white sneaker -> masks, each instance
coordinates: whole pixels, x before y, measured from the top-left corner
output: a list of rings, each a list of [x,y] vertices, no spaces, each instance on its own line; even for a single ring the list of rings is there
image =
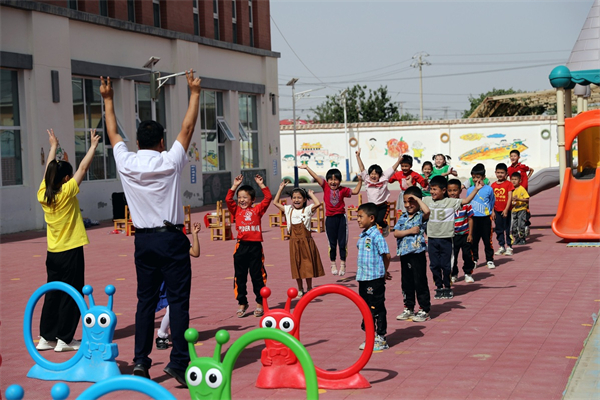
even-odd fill
[[[451,278],[451,283],[456,283],[458,279],[459,278],[455,275],[452,275]]]
[[[493,261],[488,261],[487,264],[488,268],[491,269],[495,269],[496,267]]]
[[[383,229],[382,235],[383,237],[387,237],[389,234],[390,230],[389,225],[384,228]]]
[[[511,247],[507,247],[505,252],[504,255],[507,256],[512,256],[513,254],[513,249]]]
[[[77,340],[73,339],[69,344],[66,344],[63,340],[59,339],[58,338],[56,347],[54,349],[55,353],[56,352],[77,351],[79,349],[81,342]]]
[[[465,274],[465,282],[468,283],[474,283],[475,281],[471,274]]]
[[[40,338],[36,348],[39,351],[51,350],[55,348],[58,342],[54,341],[48,341],[44,338],[40,336],[39,338]]]
[[[359,350],[364,350],[364,349],[366,345],[366,341],[363,341],[361,345],[359,346]]]
[[[504,247],[502,246],[493,254],[497,255],[501,255],[505,254],[506,251]]]

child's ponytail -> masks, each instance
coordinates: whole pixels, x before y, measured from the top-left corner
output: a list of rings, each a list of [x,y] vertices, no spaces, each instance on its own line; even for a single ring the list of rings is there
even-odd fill
[[[52,206],[55,202],[56,196],[61,190],[65,176],[73,176],[73,168],[69,162],[52,160],[48,165],[44,179],[46,186],[45,199],[48,206]]]

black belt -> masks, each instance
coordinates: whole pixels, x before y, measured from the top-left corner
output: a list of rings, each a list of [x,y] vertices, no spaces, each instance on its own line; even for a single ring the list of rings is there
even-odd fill
[[[179,225],[166,226],[149,228],[137,228],[135,229],[135,233],[150,233],[169,232],[182,231],[184,226],[183,224]]]

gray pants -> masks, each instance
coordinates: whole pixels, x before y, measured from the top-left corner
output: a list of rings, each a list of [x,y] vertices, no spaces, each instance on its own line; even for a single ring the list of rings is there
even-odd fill
[[[512,212],[511,226],[512,228],[511,230],[513,238],[516,242],[519,239],[524,239],[525,237],[526,229],[525,231],[526,226],[527,216],[527,210],[520,210],[522,211]]]

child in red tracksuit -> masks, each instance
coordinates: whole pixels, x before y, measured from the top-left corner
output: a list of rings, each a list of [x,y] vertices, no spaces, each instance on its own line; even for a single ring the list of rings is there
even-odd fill
[[[247,290],[246,285],[249,272],[251,278],[256,302],[255,317],[260,317],[264,314],[260,289],[266,285],[267,275],[264,265],[264,257],[262,245],[262,239],[261,219],[269,206],[272,199],[271,191],[264,185],[263,178],[259,175],[255,175],[255,181],[262,190],[264,198],[259,204],[253,205],[256,193],[252,186],[246,185],[239,187],[244,177],[240,175],[235,178],[232,186],[228,192],[225,200],[230,213],[234,218],[237,231],[237,242],[234,254],[234,292],[239,305],[236,315],[240,318],[244,316],[248,307]],[[238,187],[237,196],[237,203],[233,198],[234,194]]]

